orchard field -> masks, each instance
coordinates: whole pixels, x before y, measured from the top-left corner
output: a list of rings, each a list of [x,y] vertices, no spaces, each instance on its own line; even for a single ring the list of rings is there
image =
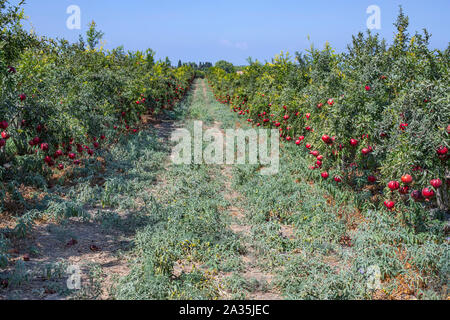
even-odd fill
[[[344,53],[336,53],[330,45],[291,56],[285,52],[265,63],[249,60],[247,66],[238,68],[224,61],[202,71],[187,63],[174,68],[168,60],[156,60],[154,51],[133,52],[122,49],[104,50],[99,44],[103,35],[93,21],[87,33],[76,43],[37,36],[22,29],[23,10],[0,1],[0,299],[255,299],[358,299],[449,299],[448,289],[450,178],[450,101],[449,82],[450,46],[445,50],[430,49],[428,32],[409,34],[408,19],[401,10],[395,24],[397,32],[391,45],[372,33],[355,35]],[[176,164],[169,160],[173,143],[169,137],[178,127],[193,131],[194,121],[202,121],[204,129],[275,128],[280,134],[280,171],[275,175],[260,175],[261,164],[232,165]],[[78,288],[69,287],[67,279],[78,274],[82,285]]]

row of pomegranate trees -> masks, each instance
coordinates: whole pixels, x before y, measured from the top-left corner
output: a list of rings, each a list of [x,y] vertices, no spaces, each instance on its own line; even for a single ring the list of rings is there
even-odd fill
[[[297,64],[292,62],[288,55],[277,56],[272,63],[261,64],[256,62],[245,68],[242,73],[228,73],[218,68],[212,68],[208,74],[208,80],[219,102],[230,105],[232,110],[257,127],[278,128],[283,139],[289,143],[294,143],[311,158],[311,170],[320,170],[322,179],[332,179],[337,183],[348,182],[353,185],[356,179],[360,186],[371,184],[385,186],[385,207],[390,210],[394,209],[398,201],[410,199],[414,201],[437,205],[443,210],[448,210],[450,174],[449,170],[450,102],[448,70],[450,51],[428,50],[428,33],[409,39],[406,33],[407,19],[401,14],[396,24],[398,33],[390,49],[376,36],[369,34],[366,38],[361,34],[355,37],[347,53],[338,55],[328,46],[322,51],[312,49],[307,56],[297,55]]]
[[[154,51],[126,53],[120,48],[109,51],[99,50],[86,47],[82,39],[79,43],[70,44],[64,40],[42,39],[22,30],[20,24],[21,15],[13,14],[17,8],[9,11],[2,7],[1,17],[5,22],[0,39],[0,95],[0,178],[4,177],[5,170],[15,166],[21,156],[33,154],[43,161],[32,169],[45,173],[55,169],[63,170],[66,164],[81,165],[83,156],[91,156],[108,141],[112,141],[117,134],[136,133],[143,114],[157,114],[166,109],[170,109],[186,94],[195,75],[194,69],[186,66],[175,69],[164,62],[154,62]],[[15,170],[7,170],[11,176]]]
[[[102,129],[98,130],[99,136],[91,136],[87,133],[82,136],[78,135],[78,142],[75,137],[70,135],[70,128],[56,128],[63,129],[66,137],[62,137],[55,131],[55,126],[49,121],[56,121],[53,117],[46,121],[44,116],[37,122],[27,116],[30,107],[35,108],[35,103],[27,103],[28,96],[24,93],[17,94],[17,102],[13,109],[17,113],[9,115],[11,120],[4,119],[0,121],[0,152],[1,156],[0,161],[2,165],[13,160],[15,156],[32,152],[41,158],[46,167],[64,170],[64,163],[72,163],[80,166],[82,155],[93,156],[95,151],[100,148],[102,143],[106,140],[106,133],[111,126],[118,134],[137,133],[139,121],[142,117],[142,113],[153,113],[157,110],[170,109],[181,99],[189,89],[194,75],[187,69],[183,79],[167,79],[162,85],[162,94],[156,97],[142,94],[127,108],[119,107],[114,116],[106,118],[99,124]],[[10,65],[7,70],[12,78],[17,71]],[[33,94],[31,99],[38,99],[37,95]],[[12,152],[6,152],[7,144]],[[84,119],[76,119],[80,121]]]
[[[223,96],[216,96],[217,101],[223,104],[230,104],[232,111],[245,118],[250,123],[257,127],[279,128],[281,138],[288,142],[294,143],[299,146],[303,146],[308,153],[314,159],[310,167],[311,170],[322,170],[321,177],[325,180],[331,177],[327,170],[323,170],[323,163],[326,157],[325,155],[314,149],[312,144],[305,141],[309,132],[315,132],[311,126],[306,125],[304,135],[297,136],[293,133],[293,127],[289,125],[289,119],[292,118],[284,104],[283,108],[287,113],[280,118],[274,114],[270,114],[265,111],[257,115],[256,119],[248,118],[250,111],[245,100],[241,101],[239,95],[232,99],[229,95]],[[402,184],[396,180],[389,181],[387,186],[392,193],[396,191],[401,195],[410,195],[414,201],[430,201],[439,193],[443,183],[441,179],[437,177],[430,180],[429,185],[420,190],[411,188],[413,181],[413,177],[407,173],[402,175],[400,180]],[[338,143],[336,136],[331,137],[324,133],[321,137],[322,145],[327,147],[330,152],[325,152],[335,160],[344,148],[350,149],[353,154],[355,159],[359,151],[363,158],[360,162],[365,167],[371,161],[367,158],[374,150],[375,146],[365,144],[361,145],[361,140],[364,143],[368,136],[362,136],[360,140],[352,137],[347,143],[341,142]],[[448,147],[441,145],[436,148],[436,157],[445,163],[449,160],[449,156]],[[367,182],[371,184],[377,183],[376,172],[367,176]],[[387,199],[384,203],[385,207],[390,210],[395,207],[395,201]],[[336,174],[332,179],[337,183],[341,183],[343,179],[342,175]],[[408,125],[405,123],[401,123],[398,128],[403,131]],[[306,113],[304,116],[307,122],[311,117],[311,113]],[[292,115],[295,117],[302,117],[301,113],[297,111]],[[348,165],[351,167],[358,167],[357,162],[353,162]],[[335,103],[331,97],[327,102],[331,106]],[[422,171],[421,167],[414,167],[411,171]],[[446,184],[450,186],[450,178],[446,177]],[[450,134],[450,124],[446,128],[447,134]],[[232,100],[237,100],[238,104],[233,104]],[[323,104],[319,103],[317,108],[321,108]],[[446,199],[443,193],[439,195]],[[445,203],[439,203],[446,208]],[[271,106],[269,102],[268,109],[269,111]]]

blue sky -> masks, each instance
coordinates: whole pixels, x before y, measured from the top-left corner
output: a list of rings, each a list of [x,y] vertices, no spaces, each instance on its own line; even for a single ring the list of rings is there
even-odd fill
[[[85,32],[90,21],[95,20],[100,29],[105,33],[105,48],[109,49],[122,45],[128,50],[144,50],[151,47],[156,52],[158,58],[169,57],[174,65],[180,59],[184,61],[215,61],[223,59],[238,64],[245,64],[248,56],[261,61],[269,60],[281,51],[303,51],[310,47],[311,41],[317,47],[322,47],[327,40],[337,51],[343,51],[351,40],[351,35],[366,30],[366,21],[369,16],[366,12],[367,6],[376,5],[381,8],[381,29],[377,31],[390,42],[394,33],[393,23],[398,13],[398,8],[400,4],[410,19],[410,33],[425,28],[433,35],[431,43],[432,48],[445,49],[449,41],[450,21],[450,0],[425,1],[421,0],[343,0],[339,1],[327,0],[281,0],[277,1],[231,0],[174,0],[168,1],[134,0],[121,1],[111,0],[26,0],[25,13],[30,19],[24,24],[28,28],[33,27],[38,34],[76,41],[79,34]],[[66,21],[69,16],[66,12],[68,5],[78,5],[81,10],[81,30],[69,30],[66,26]]]

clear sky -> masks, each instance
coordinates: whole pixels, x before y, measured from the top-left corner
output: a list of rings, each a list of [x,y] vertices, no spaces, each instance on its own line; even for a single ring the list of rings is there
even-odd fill
[[[206,61],[215,62],[222,59],[238,64],[245,64],[248,56],[261,61],[269,60],[281,51],[303,51],[310,47],[311,41],[317,47],[322,47],[327,40],[337,51],[343,51],[351,40],[351,35],[367,29],[366,22],[369,16],[366,12],[367,6],[376,5],[381,9],[381,29],[377,31],[391,43],[394,32],[393,23],[398,13],[398,8],[400,4],[410,19],[410,33],[426,28],[433,36],[431,42],[433,48],[445,49],[449,43],[450,23],[450,0],[285,0],[273,1],[257,0],[172,0],[164,1],[142,0],[27,0],[24,8],[29,20],[24,24],[28,29],[31,25],[39,35],[64,38],[73,41],[77,40],[79,34],[85,32],[90,21],[95,20],[99,28],[104,32],[105,48],[109,49],[122,45],[128,50],[144,50],[151,47],[157,54],[157,58],[169,57],[174,65],[180,59],[184,61]],[[68,5],[78,5],[81,10],[81,30],[69,30],[65,24],[69,16],[66,12]],[[16,0],[9,0],[14,4]]]

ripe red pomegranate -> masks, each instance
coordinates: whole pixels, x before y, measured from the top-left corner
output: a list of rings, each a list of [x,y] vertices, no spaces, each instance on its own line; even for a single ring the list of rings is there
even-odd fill
[[[317,160],[322,161],[323,159],[323,155],[318,155],[317,158]]]
[[[3,131],[1,134],[1,136],[3,139],[7,140],[11,137],[10,136],[7,132]]]
[[[352,146],[357,146],[358,144],[358,140],[354,139],[352,139],[351,138],[350,143]]]
[[[63,151],[61,150],[57,150],[55,153],[55,158],[62,156],[63,156]]]
[[[322,162],[318,160],[316,162],[316,166],[319,167],[321,167],[322,166]]]
[[[366,85],[365,88],[366,91],[370,91],[371,89],[372,88],[368,85]]]
[[[311,154],[315,157],[317,157],[319,155],[319,151],[312,151]]]
[[[386,208],[390,210],[394,208],[395,204],[395,202],[391,201],[384,201],[384,206],[385,204]]]
[[[342,178],[338,176],[335,176],[334,179],[334,181],[340,183],[342,180]]]
[[[331,98],[326,102],[331,106],[334,104],[334,100]]]
[[[323,105],[323,103],[319,103],[317,106],[317,108],[319,108],[320,109]]]
[[[439,146],[436,151],[438,155],[446,155],[448,151],[448,148],[444,146]]]
[[[400,185],[399,186],[399,182],[395,181],[390,181],[388,184],[389,189],[392,191],[399,189]]]
[[[283,116],[284,121],[285,120],[288,120],[289,119],[289,115],[287,115]]]
[[[7,121],[1,121],[0,124],[0,129],[5,129],[5,130],[7,129],[9,125]]]
[[[422,190],[422,195],[427,199],[431,198],[435,195],[434,191],[430,188],[427,187]]]
[[[413,180],[412,176],[408,174],[406,174],[401,177],[401,181],[405,184],[410,184]]]
[[[309,120],[310,116],[310,113],[306,113],[305,117]]]
[[[20,94],[19,97],[20,101],[24,101],[26,99],[26,95],[24,94]]]
[[[96,147],[96,149],[100,147],[100,144],[98,142],[94,142],[93,145],[95,149]]]
[[[49,149],[49,145],[46,143],[42,143],[40,147],[42,151],[48,151]]]
[[[321,175],[323,179],[327,179],[329,176],[328,172],[324,171],[326,172],[322,172]]]
[[[366,155],[370,153],[370,149],[367,148],[363,148],[361,151],[363,155]]]
[[[296,142],[296,145],[300,145],[301,144],[301,140],[296,140],[295,144]]]
[[[433,178],[430,182],[431,185],[436,189],[437,189],[442,185],[442,181],[438,178],[434,179]]]
[[[75,160],[76,155],[74,153],[70,153],[69,152],[68,157],[73,160],[74,158]]]
[[[327,144],[328,144],[332,143],[332,139],[327,135],[323,135],[322,137],[322,141]]]
[[[58,167],[59,170],[63,170],[64,169],[64,165],[63,164],[59,164]]]
[[[311,144],[307,144],[304,146],[308,149],[309,149],[313,146]]]
[[[298,139],[301,141],[305,139],[305,137],[304,136],[300,136]]]

